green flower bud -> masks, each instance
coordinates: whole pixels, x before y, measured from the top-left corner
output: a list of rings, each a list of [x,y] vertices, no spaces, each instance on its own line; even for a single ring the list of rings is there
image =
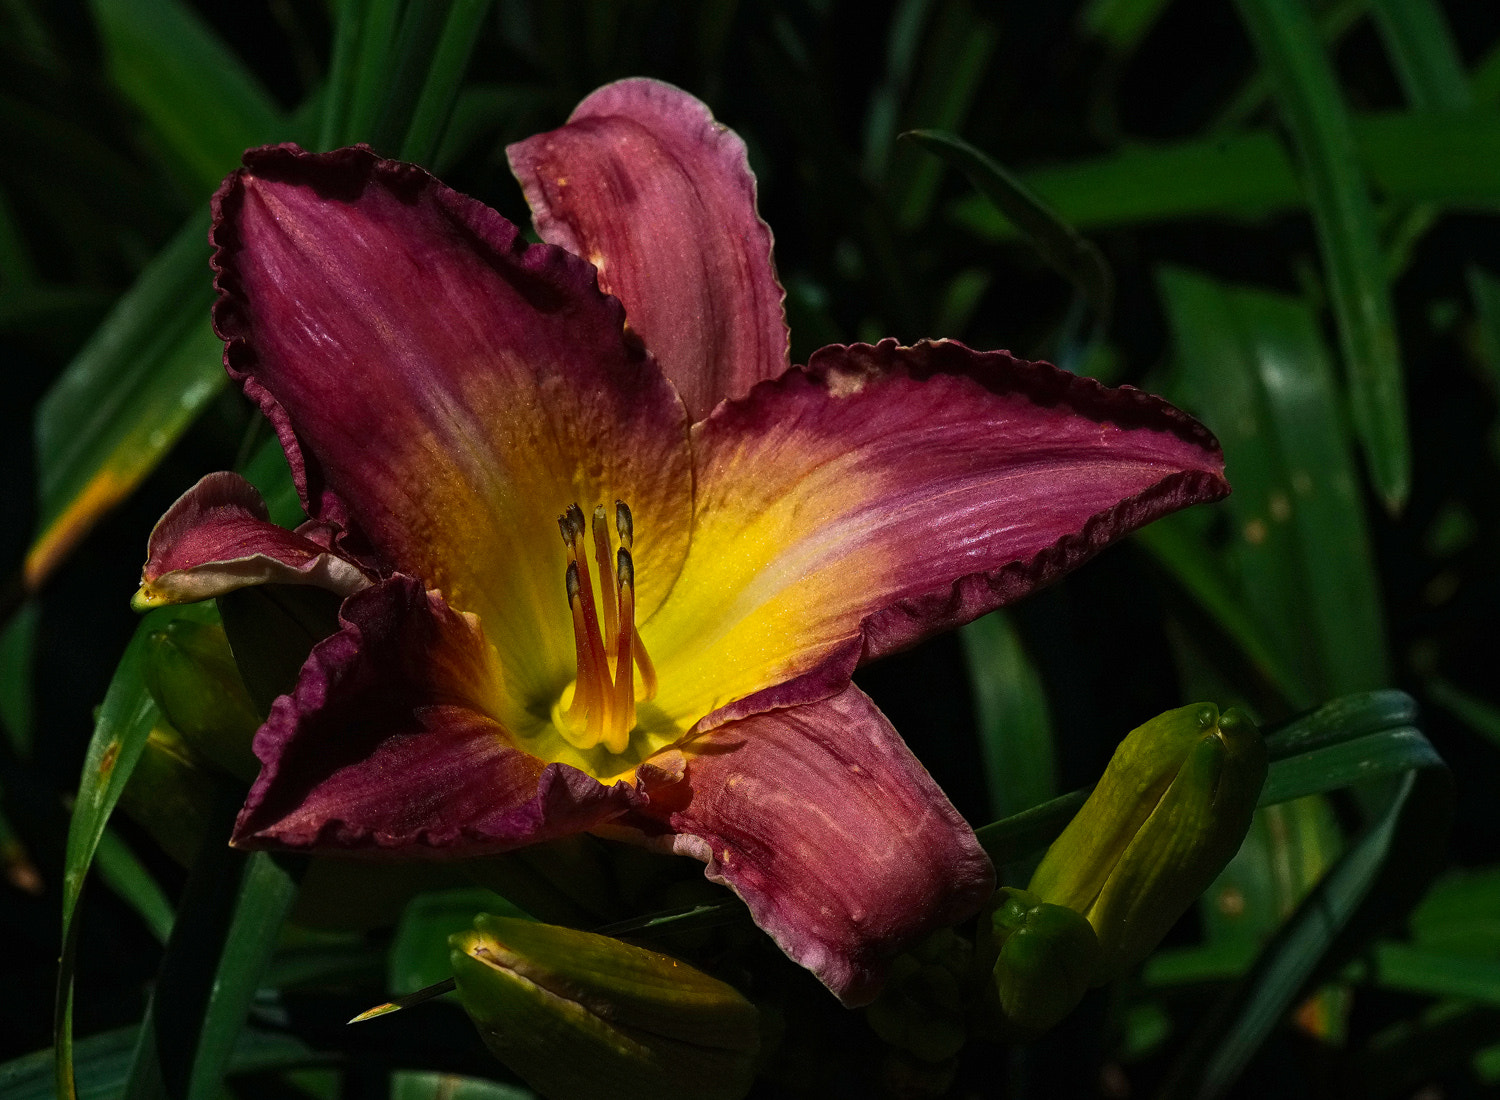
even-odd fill
[[[219,768],[247,782],[254,779],[259,766],[249,746],[262,719],[248,696],[221,624],[180,618],[150,635],[146,664],[147,687],[167,718],[193,752]]]
[[[1100,960],[1100,947],[1092,927],[1081,914],[1063,906],[1043,902],[1036,895],[1013,888],[1003,888],[996,893],[989,922],[990,940],[987,949],[996,953],[991,975],[993,998],[989,998],[997,1037],[1014,1041],[1031,1039],[1052,1027],[1075,1008],[1093,982]]]
[[[149,734],[141,755],[121,796],[120,807],[134,820],[177,862],[184,866],[191,866],[207,833],[213,812],[214,776],[203,769],[201,760],[185,745],[175,729],[158,720]]]
[[[1257,729],[1242,713],[1232,709],[1221,717],[1216,707],[1206,702],[1166,712],[1131,732],[1118,747],[1095,791],[1045,856],[1027,888],[1040,899],[1084,913],[1096,933],[1103,956],[1095,984],[1111,981],[1139,963],[1230,860],[1245,836],[1267,771],[1266,749]]]
[[[963,1047],[967,1033],[963,991],[958,977],[948,968],[936,962],[925,962],[910,953],[896,958],[880,995],[866,1010],[866,1018],[871,1027],[884,1042],[924,1062],[935,1063],[949,1060]]]
[[[451,961],[461,1001],[490,1050],[549,1100],[589,1100],[602,1096],[631,1100],[736,1100],[749,1092],[759,1045],[758,1013],[754,1006],[732,987],[677,960],[600,935],[528,921],[481,914],[473,929],[450,937]]]

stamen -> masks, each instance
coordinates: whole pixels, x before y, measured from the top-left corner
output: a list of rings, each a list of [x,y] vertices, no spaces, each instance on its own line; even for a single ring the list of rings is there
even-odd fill
[[[582,736],[576,740],[569,736],[575,747],[586,748],[596,744],[602,731],[603,696],[599,674],[598,659],[588,637],[586,621],[582,612],[579,572],[576,562],[569,562],[566,573],[566,586],[573,623],[578,667],[573,698],[566,715],[564,732],[567,736],[573,731],[582,730]]]
[[[600,635],[589,570],[579,559],[578,540],[584,530],[583,511],[574,503],[559,520],[569,559],[567,578],[570,609],[574,619],[578,672],[573,700],[568,717],[573,726],[584,725],[587,744],[579,747],[592,747],[611,726],[612,684],[607,653]]]
[[[602,605],[605,649],[609,654],[615,651],[619,622],[615,576],[604,507],[599,504],[593,513],[592,526],[596,566],[599,572],[600,590]],[[615,665],[615,675],[619,675],[619,666]]]
[[[634,590],[633,563],[630,551],[622,546],[619,550],[617,558],[619,609],[620,615],[616,654],[617,673],[614,685],[614,702],[613,713],[623,737],[620,747],[616,748],[605,739],[612,752],[622,752],[628,743],[629,730],[633,729],[635,722],[634,673],[632,658],[634,647]]]
[[[577,675],[568,709],[558,718],[564,736],[576,747],[585,750],[601,745],[615,755],[627,751],[636,722],[636,672],[639,668],[644,699],[656,696],[657,675],[634,624],[635,604],[633,549],[633,517],[625,502],[615,501],[615,525],[619,538],[619,549],[612,556],[605,507],[596,506],[591,518],[596,579],[580,546],[585,532],[584,513],[575,502],[557,520],[567,553],[566,583],[577,657]],[[599,604],[595,604],[594,583],[599,584]]]

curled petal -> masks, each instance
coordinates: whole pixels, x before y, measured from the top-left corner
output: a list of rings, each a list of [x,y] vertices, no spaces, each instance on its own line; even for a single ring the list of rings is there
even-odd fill
[[[359,567],[321,543],[271,523],[265,503],[255,488],[237,474],[223,472],[206,475],[168,509],[151,533],[141,587],[133,602],[139,611],[161,604],[182,603],[214,598],[243,587],[268,583],[314,585],[346,596],[370,583]]]
[[[525,244],[515,227],[484,205],[451,191],[417,167],[381,160],[365,147],[315,154],[280,145],[251,151],[215,198],[216,328],[226,341],[225,364],[276,427],[311,517],[343,528],[340,549],[378,570],[421,576],[455,607],[480,614],[516,692],[501,717],[515,722],[573,676],[573,642],[564,590],[565,555],[555,520],[568,506],[627,501],[642,533],[636,562],[638,606],[645,615],[670,589],[688,541],[691,490],[685,410],[657,366],[625,337],[620,303],[600,293],[589,265],[555,247]]]
[[[654,797],[651,806],[677,834],[673,849],[705,861],[707,878],[729,885],[746,903],[758,924],[796,961],[807,967],[849,1006],[873,999],[894,956],[930,931],[962,921],[977,911],[994,887],[993,869],[971,830],[872,702],[851,684],[822,702],[765,713],[723,725],[682,745],[691,797],[685,806],[661,812]]]
[[[400,850],[403,855],[468,856],[504,850],[585,830],[626,810],[636,795],[625,785],[606,787],[573,767],[546,763],[518,749],[493,715],[500,688],[499,669],[474,617],[457,613],[413,578],[397,575],[349,598],[341,613],[342,629],[313,649],[293,693],[278,699],[253,745],[263,767],[236,824],[233,842],[240,846],[320,850]]]
[[[805,368],[759,386],[745,399],[722,405],[693,431],[697,486],[693,542],[678,585],[694,599],[670,602],[642,629],[660,672],[659,707],[688,721],[734,702],[706,724],[826,695],[855,665],[976,617],[1057,578],[1124,534],[1170,511],[1227,494],[1220,449],[1208,430],[1162,400],[1128,388],[1116,389],[1002,352],[979,353],[948,341],[903,348],[888,340],[877,346],[828,347]]]
[[[704,417],[722,398],[743,396],[759,380],[775,377],[787,368],[788,336],[782,304],[784,293],[773,272],[771,231],[756,213],[756,187],[741,139],[716,121],[702,101],[668,84],[637,77],[607,85],[581,101],[565,126],[508,147],[511,165],[526,194],[540,236],[596,264],[600,287],[624,302],[629,321],[677,387],[694,419]]]

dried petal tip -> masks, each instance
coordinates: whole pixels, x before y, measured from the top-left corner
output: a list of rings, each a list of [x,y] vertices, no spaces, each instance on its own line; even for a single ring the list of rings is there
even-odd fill
[[[474,930],[450,937],[451,959],[460,999],[490,1050],[549,1100],[587,1100],[604,1095],[627,1100],[736,1100],[748,1093],[759,1043],[759,1015],[754,1006],[730,986],[672,958],[591,933],[486,914],[476,917]]]

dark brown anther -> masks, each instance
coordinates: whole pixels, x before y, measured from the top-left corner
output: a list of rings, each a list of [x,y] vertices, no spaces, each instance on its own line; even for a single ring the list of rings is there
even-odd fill
[[[570,604],[579,597],[580,591],[579,571],[576,562],[570,562],[567,567],[565,580],[567,593]]]
[[[617,500],[615,504],[615,518],[617,530],[621,544],[627,550],[633,549],[633,519],[630,509],[623,501]]]
[[[634,579],[633,574],[633,560],[630,551],[622,546],[619,550],[617,556],[617,573],[619,585],[633,590]]]

